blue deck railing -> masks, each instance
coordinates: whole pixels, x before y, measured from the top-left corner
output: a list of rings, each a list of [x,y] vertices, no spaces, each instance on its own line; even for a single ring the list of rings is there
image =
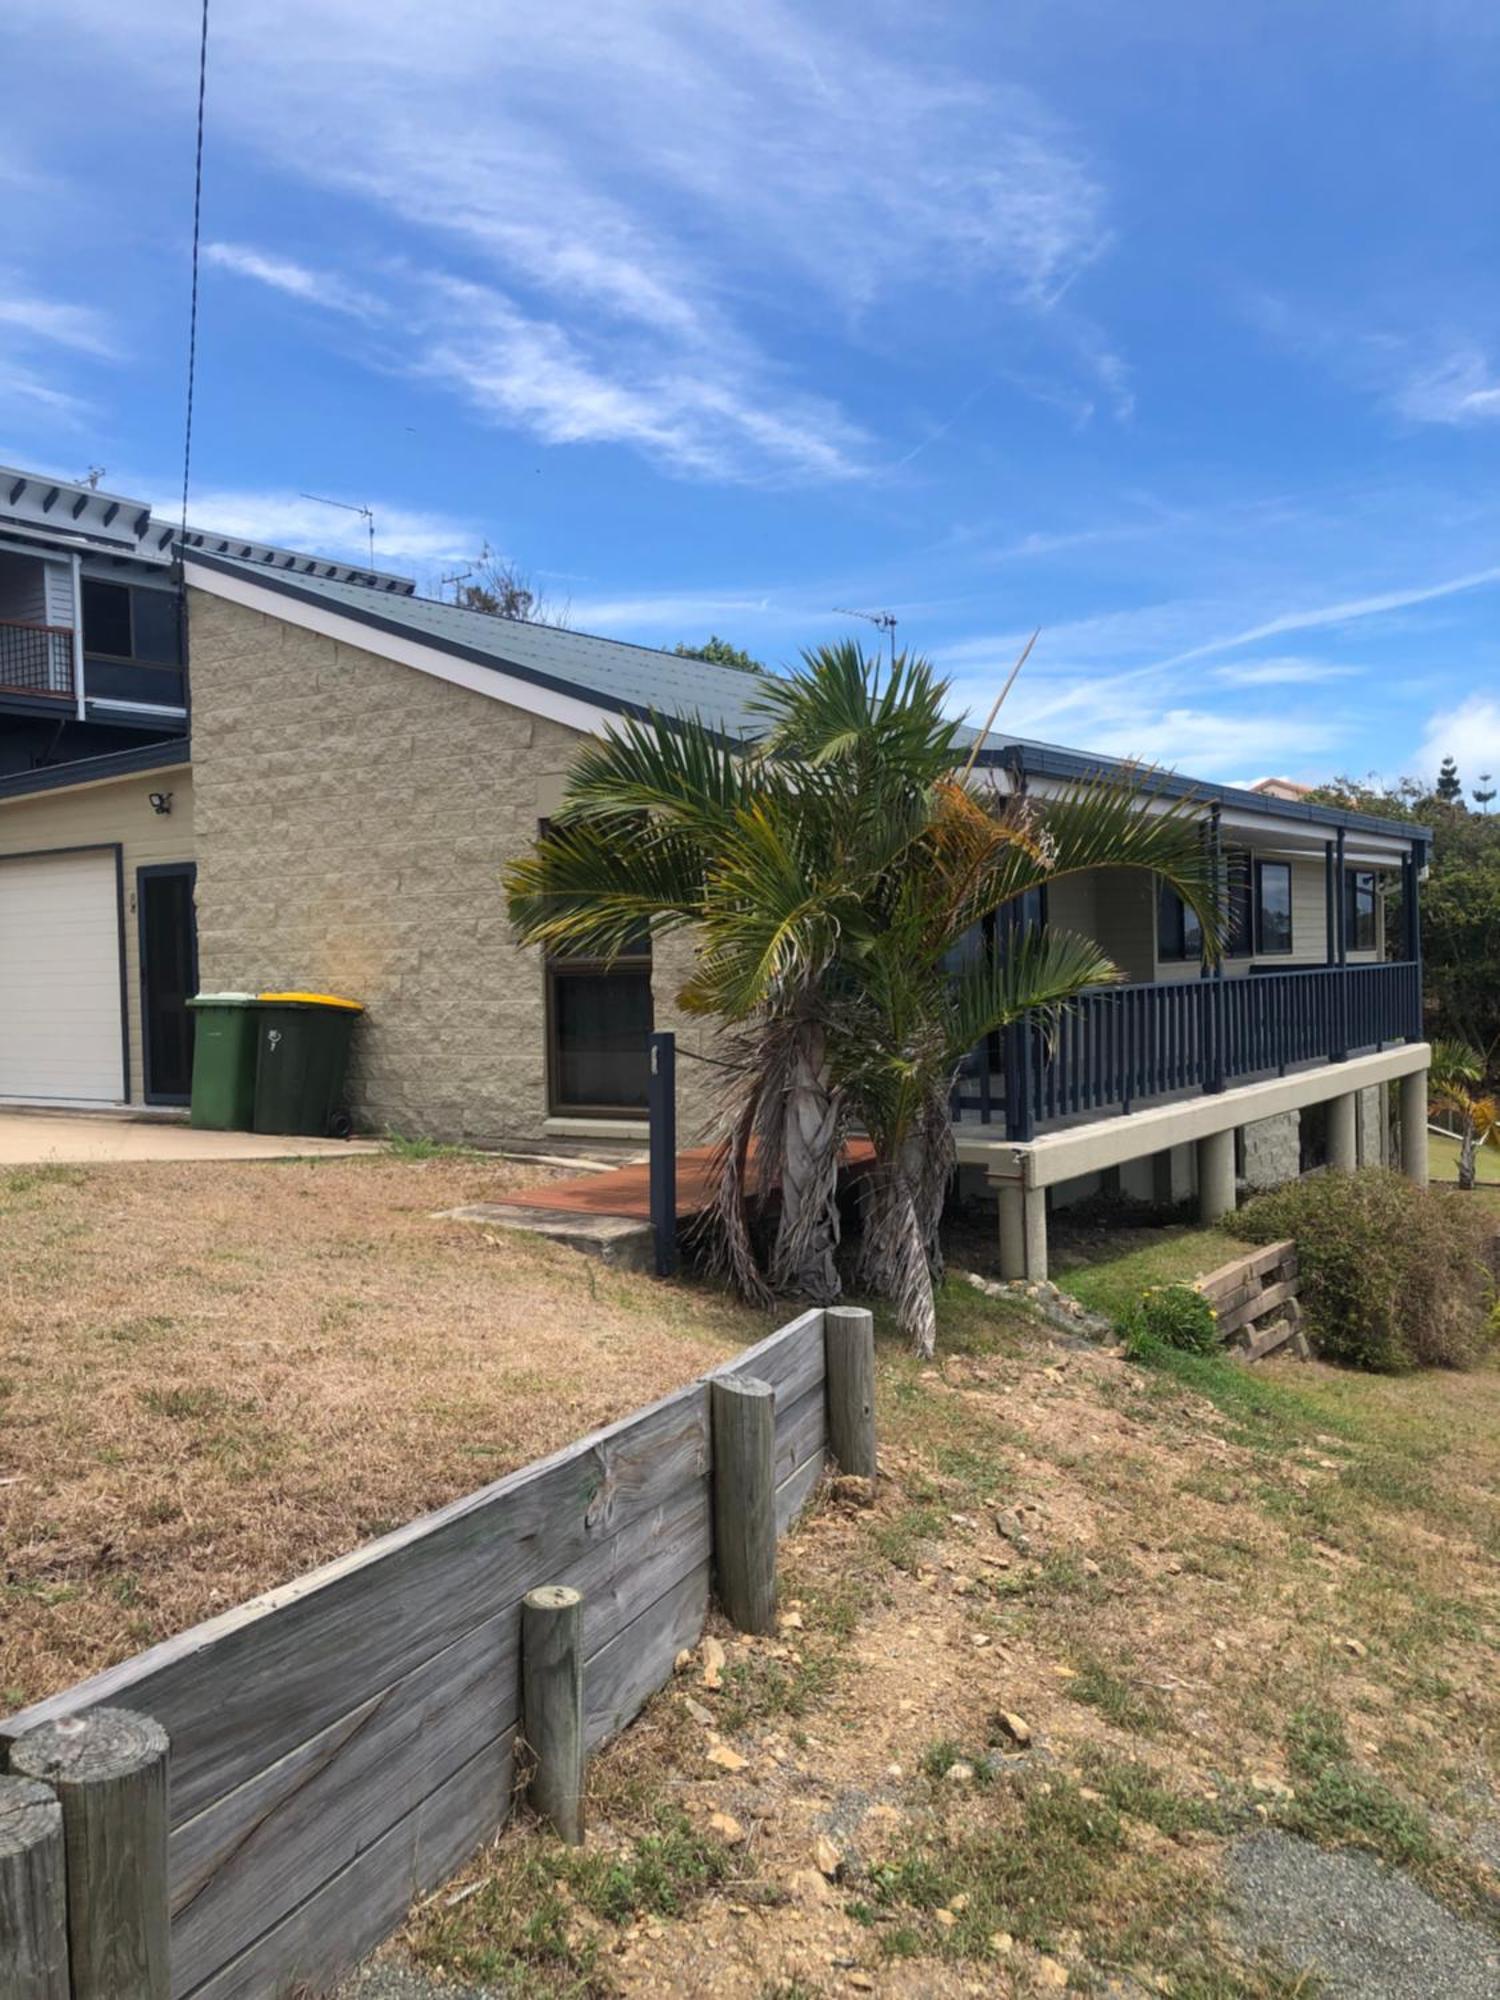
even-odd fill
[[[1007,1138],[1025,1142],[1043,1124],[1092,1114],[1127,1113],[1147,1101],[1189,1092],[1214,1093],[1233,1083],[1421,1038],[1422,1029],[1420,966],[1404,962],[1274,972],[1088,990],[1050,1019],[1029,1017],[1001,1036],[997,1075],[994,1049],[976,1051],[966,1064],[952,1099],[954,1116],[976,1115],[981,1123],[1003,1122]]]

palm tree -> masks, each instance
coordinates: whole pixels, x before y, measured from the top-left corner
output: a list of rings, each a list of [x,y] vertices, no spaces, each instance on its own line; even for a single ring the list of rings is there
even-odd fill
[[[923,1352],[933,1349],[937,1229],[953,1157],[947,1098],[967,1050],[1030,1008],[1057,1009],[1084,988],[1120,976],[1095,943],[1048,929],[1031,930],[1005,957],[976,956],[955,973],[954,954],[985,916],[1066,874],[1101,867],[1152,869],[1179,890],[1217,943],[1221,909],[1196,809],[1126,784],[1087,783],[1045,808],[980,789],[960,725],[943,713],[949,691],[924,661],[899,656],[887,671],[849,642],[806,654],[801,674],[767,681],[757,700],[765,732],[752,744],[726,745],[698,721],[628,721],[582,751],[549,832],[505,874],[511,918],[522,940],[609,957],[640,931],[693,930],[699,944],[696,969],[678,999],[685,1010],[721,1019],[741,1069],[741,1088],[726,1108],[715,1211],[725,1263],[749,1294],[796,1291],[824,1303],[839,1295],[837,1178],[850,1125],[861,1124],[875,1145],[859,1265],[863,1278],[896,1300],[903,1324]],[[764,1266],[753,1241],[747,1198],[755,1182],[782,1195],[774,1240]]]
[[[1429,1067],[1430,1111],[1447,1114],[1458,1120],[1460,1147],[1457,1178],[1460,1189],[1473,1191],[1477,1176],[1477,1149],[1485,1144],[1500,1150],[1500,1106],[1492,1095],[1481,1093],[1487,1063],[1481,1051],[1462,1041],[1448,1040],[1433,1043]]]

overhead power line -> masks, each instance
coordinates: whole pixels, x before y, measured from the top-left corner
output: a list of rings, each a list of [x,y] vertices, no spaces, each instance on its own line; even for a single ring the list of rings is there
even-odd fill
[[[210,0],[202,0],[199,65],[191,265],[191,294],[185,418],[181,525],[184,541],[186,536],[189,495],[196,362],[205,112],[206,76]]]

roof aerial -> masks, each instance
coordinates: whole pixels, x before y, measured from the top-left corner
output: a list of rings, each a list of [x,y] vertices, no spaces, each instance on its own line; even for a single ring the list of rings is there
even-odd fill
[[[0,466],[0,532],[79,552],[166,565],[175,559],[182,533],[174,521],[155,516],[151,504],[107,491],[88,481],[71,482]],[[186,547],[261,565],[278,571],[351,584],[392,596],[412,596],[415,579],[361,565],[347,564],[213,530],[188,527]]]

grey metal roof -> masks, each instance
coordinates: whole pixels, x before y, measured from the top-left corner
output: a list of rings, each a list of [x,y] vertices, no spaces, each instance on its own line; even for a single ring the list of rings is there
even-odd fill
[[[698,718],[724,736],[739,740],[756,737],[764,727],[753,708],[759,678],[750,672],[577,631],[497,617],[422,597],[390,597],[334,578],[270,571],[258,564],[193,550],[189,558],[213,569],[244,576],[295,599],[336,610],[372,628],[407,637],[618,713]],[[1160,771],[1152,779],[1162,790],[1282,821],[1292,819],[1428,842],[1430,830],[1333,807],[1283,800]],[[1124,775],[1133,768],[1116,759],[991,732],[980,753],[980,763],[1065,779]],[[972,744],[975,732],[964,728],[959,740]]]
[[[368,588],[330,578],[288,574],[194,549],[189,560],[229,574],[240,575],[301,602],[323,605],[379,631],[406,637],[616,712],[639,715],[697,716],[721,734],[738,739],[759,733],[751,708],[759,678],[748,671],[687,658],[651,648],[561,628],[498,617],[428,598],[373,595]]]
[[[184,737],[155,742],[122,750],[0,776],[0,801],[58,789],[64,789],[191,764],[191,747]]]

